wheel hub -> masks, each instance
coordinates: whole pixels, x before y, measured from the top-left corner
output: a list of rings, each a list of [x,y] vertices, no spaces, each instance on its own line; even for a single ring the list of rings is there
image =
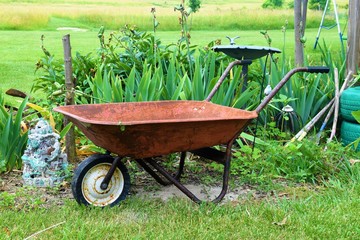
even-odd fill
[[[85,175],[83,179],[82,186],[82,190],[84,198],[85,196],[86,201],[93,205],[98,206],[105,206],[110,204],[116,200],[121,194],[123,190],[124,186],[124,178],[119,168],[116,168],[112,177],[109,182],[107,187],[104,191],[101,187],[103,180],[110,169],[111,165],[110,163],[103,163],[95,166],[90,169]]]

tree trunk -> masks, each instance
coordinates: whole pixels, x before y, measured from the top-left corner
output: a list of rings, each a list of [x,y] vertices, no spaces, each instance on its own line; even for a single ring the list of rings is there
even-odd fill
[[[348,27],[347,50],[347,57],[346,61],[347,67],[347,72],[348,74],[351,70],[355,75],[360,65],[360,10],[360,2],[357,0],[350,0],[349,3],[349,23]]]
[[[66,95],[65,98],[65,105],[73,105],[74,103],[74,83],[72,73],[73,75],[72,68],[71,48],[70,41],[70,35],[65,35],[62,40],[63,41],[64,55],[65,78]],[[68,132],[65,137],[66,147],[66,152],[68,160],[72,163],[76,163],[77,159],[76,154],[75,141],[74,130],[74,126],[72,126],[70,130]],[[64,124],[65,126],[70,122],[66,116],[64,118]]]
[[[295,44],[295,65],[298,66],[303,66],[304,62],[304,47],[305,39],[304,37],[306,25],[307,9],[308,0],[295,0],[294,3],[294,22]]]

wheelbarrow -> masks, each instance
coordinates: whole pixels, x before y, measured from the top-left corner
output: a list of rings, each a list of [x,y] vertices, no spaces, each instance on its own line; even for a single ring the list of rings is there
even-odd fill
[[[212,202],[219,203],[227,193],[231,158],[231,148],[234,141],[249,123],[258,116],[259,112],[265,107],[279,90],[290,78],[295,72],[326,73],[330,70],[325,67],[302,67],[291,70],[286,75],[254,111],[249,111],[217,105],[210,102],[212,98],[232,68],[236,65],[241,65],[241,60],[236,60],[229,64],[208,96],[204,101],[162,101],[75,105],[61,106],[54,109],[68,117],[94,144],[107,150],[107,154],[95,154],[89,157],[79,164],[75,171],[71,185],[74,197],[78,203],[86,205],[105,206],[114,206],[126,198],[130,188],[130,178],[122,159],[129,157],[134,160],[158,182],[163,185],[173,184],[194,202],[201,203],[200,199],[180,182],[184,167],[186,152],[190,152],[223,165],[222,182],[222,188],[219,194]],[[173,174],[158,163],[154,158],[160,156],[178,152],[181,153],[177,173]],[[220,151],[213,147],[219,145],[225,145],[225,151]]]

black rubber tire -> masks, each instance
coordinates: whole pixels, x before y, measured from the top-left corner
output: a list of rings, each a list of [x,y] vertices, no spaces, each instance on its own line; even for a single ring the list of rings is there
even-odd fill
[[[360,124],[351,122],[343,121],[341,125],[341,142],[346,146],[360,138]],[[356,151],[359,151],[360,149],[360,144],[359,144],[356,149]]]
[[[360,110],[360,87],[354,87],[352,88],[347,89],[341,94],[340,101],[340,113],[342,118],[347,121],[356,123],[357,122],[353,116],[352,116],[351,112],[355,111]]]
[[[130,188],[130,177],[126,167],[120,161],[110,181],[108,189],[104,190],[99,189],[99,185],[110,167],[114,159],[112,156],[104,154],[94,154],[83,161],[75,170],[71,185],[73,195],[75,199],[79,204],[99,206],[101,207],[118,205],[120,201],[125,199],[129,192]],[[97,196],[91,195],[90,191],[96,194]],[[115,188],[118,192],[113,192]],[[108,199],[110,201],[101,202]],[[119,189],[116,188],[119,184]]]

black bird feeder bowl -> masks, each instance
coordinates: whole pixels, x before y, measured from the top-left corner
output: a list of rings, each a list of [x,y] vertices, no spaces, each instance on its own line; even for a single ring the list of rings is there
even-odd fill
[[[248,67],[252,62],[254,60],[258,58],[260,58],[268,54],[281,53],[280,49],[270,47],[258,46],[250,46],[236,45],[234,40],[240,37],[235,37],[233,38],[227,37],[230,41],[230,45],[219,45],[212,48],[215,52],[222,52],[227,55],[231,57],[241,61],[240,65],[242,65],[242,70],[241,77],[242,77],[244,81],[243,88],[243,92],[247,87],[247,81]]]

